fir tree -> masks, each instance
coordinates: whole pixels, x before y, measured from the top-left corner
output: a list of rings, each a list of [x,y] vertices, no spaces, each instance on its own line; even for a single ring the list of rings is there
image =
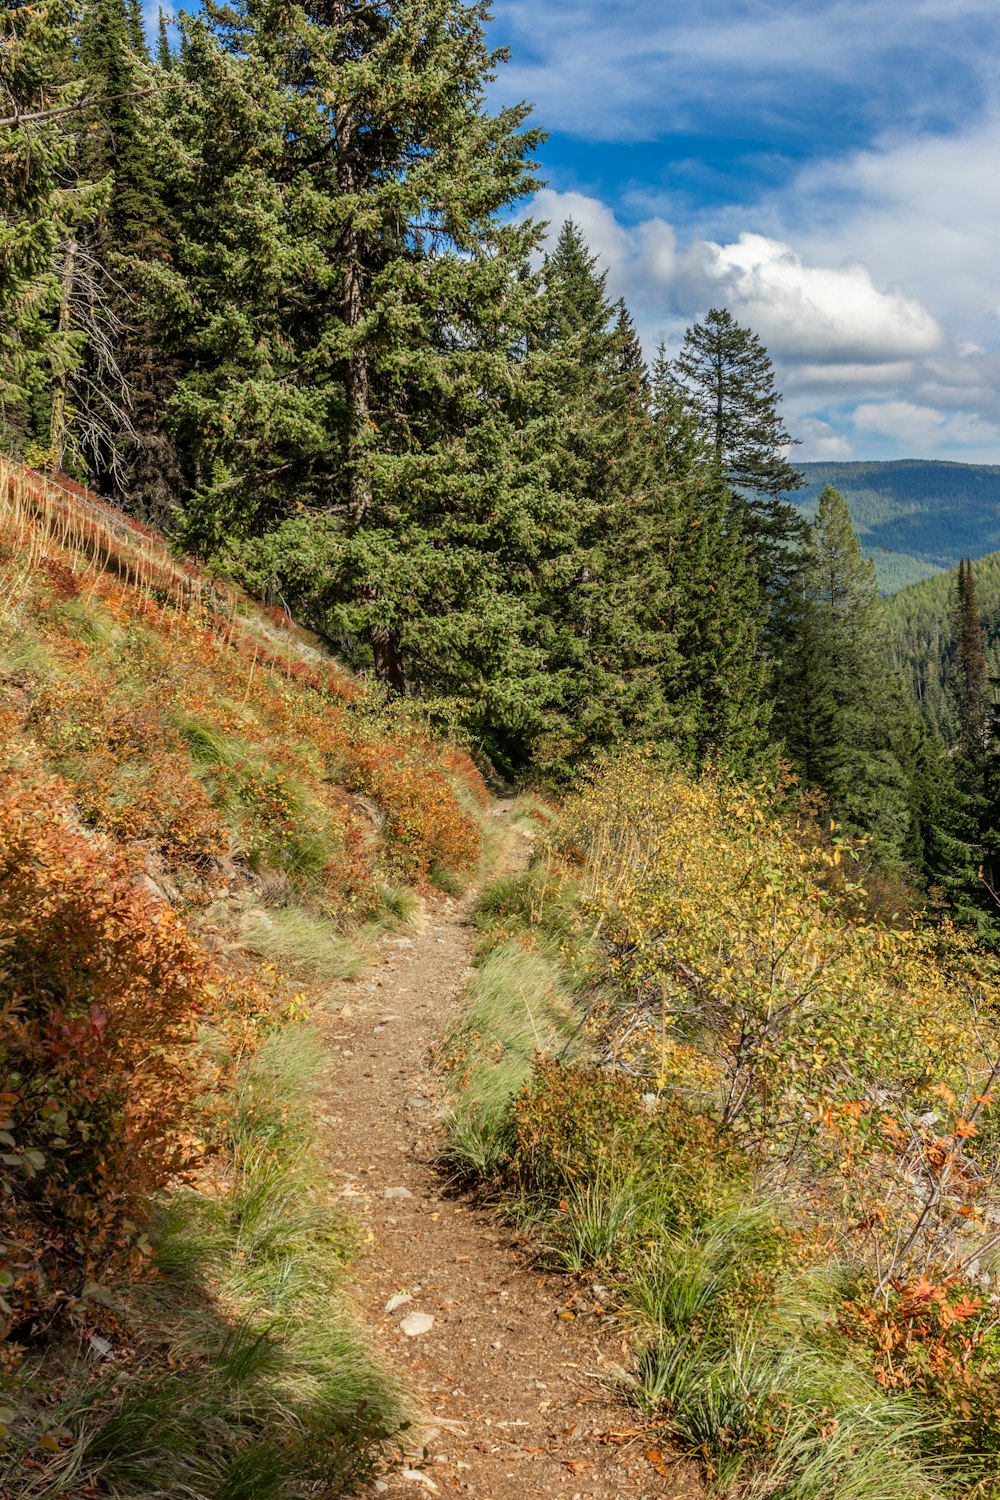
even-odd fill
[[[97,487],[143,518],[166,524],[178,500],[180,470],[166,424],[167,405],[179,374],[169,352],[169,336],[150,304],[148,288],[160,265],[170,257],[170,228],[162,199],[158,159],[166,129],[166,82],[150,61],[136,0],[89,0],[80,30],[80,58],[95,99],[81,151],[90,172],[108,179],[112,188],[106,208],[82,240],[77,273],[81,282],[75,303],[87,336],[89,354],[70,393],[76,412],[76,441]]]
[[[99,211],[107,184],[89,184],[77,171],[72,108],[86,93],[84,81],[74,78],[72,11],[68,3],[55,0],[47,5],[8,5],[0,14],[0,85],[18,113],[39,114],[41,118],[0,128],[0,437],[6,446],[27,453],[36,464],[50,466],[57,462],[63,391],[81,360],[86,338],[67,313],[67,269],[78,234]]]
[[[955,644],[953,663],[954,694],[958,712],[958,752],[965,766],[966,779],[972,784],[979,781],[989,732],[989,694],[982,625],[971,559],[959,563],[953,630]]]
[[[163,72],[167,72],[173,65],[173,55],[170,43],[167,18],[162,9],[158,13],[157,41],[155,57],[157,67]]]
[[[652,369],[650,383],[650,408],[665,455],[669,471],[677,476],[700,475],[709,480],[713,473],[713,464],[707,436],[698,412],[690,400],[684,387],[678,382],[672,361],[668,358],[665,345],[660,343]]]
[[[555,690],[547,711],[547,731],[534,746],[535,761],[564,769],[599,750],[624,742],[652,742],[689,762],[713,752],[733,761],[759,750],[761,741],[760,674],[755,658],[759,628],[755,582],[725,498],[694,474],[669,463],[660,428],[650,409],[652,387],[628,311],[606,298],[606,279],[573,223],[565,223],[544,269],[540,324],[528,363],[537,385],[538,449],[548,455],[547,486],[564,498],[553,510],[565,518],[563,544],[543,573],[535,612],[547,629],[546,653]]]
[[[801,589],[797,598],[795,647],[779,664],[775,686],[777,732],[783,737],[784,748],[805,784],[824,793],[836,818],[849,833],[868,837],[875,858],[899,864],[913,848],[910,780],[902,747],[916,722],[913,706],[887,668],[881,611],[873,563],[864,559],[844,498],[829,485],[821,494],[801,571]]]
[[[762,583],[771,594],[779,596],[787,585],[790,558],[804,536],[804,525],[794,508],[781,497],[804,483],[801,475],[782,455],[791,440],[780,418],[772,365],[765,346],[751,330],[740,326],[726,309],[711,309],[703,321],[689,328],[671,372],[700,422],[718,481],[727,485],[745,508],[745,531],[758,556]]]
[[[211,5],[185,24],[185,51],[178,65],[197,92],[183,103],[167,188],[179,231],[174,263],[160,279],[164,310],[181,309],[173,347],[190,365],[171,404],[195,493],[187,507],[185,533],[191,545],[227,553],[249,580],[272,584],[395,691],[458,692],[471,716],[510,722],[523,712],[530,661],[522,642],[525,607],[518,583],[533,530],[530,494],[516,487],[510,459],[513,361],[531,294],[520,273],[538,233],[500,216],[532,183],[529,157],[537,135],[523,128],[524,108],[487,113],[483,93],[497,58],[485,45],[483,4],[313,4],[292,12],[249,0],[235,9]]]

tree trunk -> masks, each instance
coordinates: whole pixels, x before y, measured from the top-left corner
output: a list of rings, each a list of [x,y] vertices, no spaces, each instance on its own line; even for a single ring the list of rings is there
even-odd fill
[[[406,690],[406,682],[405,669],[398,634],[387,626],[372,626],[370,634],[377,680],[395,692],[403,696]]]
[[[66,442],[66,414],[68,387],[68,370],[64,368],[58,377],[56,382],[51,415],[49,452],[52,471],[57,474],[63,470]],[[58,328],[60,334],[68,334],[71,323],[71,307],[75,281],[77,242],[72,236],[66,243],[61,278],[62,292],[59,311]]]

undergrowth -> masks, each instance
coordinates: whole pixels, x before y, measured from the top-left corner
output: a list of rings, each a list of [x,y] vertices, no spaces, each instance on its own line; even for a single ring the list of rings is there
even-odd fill
[[[401,1423],[400,1395],[373,1360],[349,1309],[344,1274],[354,1235],[330,1203],[311,1130],[319,1045],[304,1016],[329,984],[359,971],[370,932],[420,920],[422,889],[461,885],[477,867],[484,786],[466,752],[436,739],[414,710],[393,706],[346,674],[295,627],[173,557],[163,540],[72,485],[55,485],[0,461],[0,1406],[0,1495],[70,1500],[101,1495],[129,1500],[285,1500],[348,1493],[368,1483]]]
[[[849,879],[823,876],[850,852],[808,842],[808,829],[781,826],[760,791],[661,774],[639,757],[606,769],[567,808],[529,870],[493,883],[476,906],[481,948],[465,1011],[445,1043],[455,1106],[444,1164],[461,1180],[476,1182],[531,1233],[539,1261],[607,1289],[633,1353],[618,1386],[673,1441],[700,1458],[710,1492],[734,1500],[918,1500],[1000,1494],[997,1303],[991,1285],[997,1245],[996,1134],[991,1108],[1000,1012],[994,966],[945,926],[887,926],[858,915]]]
[[[104,1494],[127,1500],[272,1500],[351,1493],[370,1479],[403,1422],[400,1394],[369,1354],[345,1295],[344,1268],[353,1250],[353,1233],[332,1206],[310,1128],[322,1048],[307,1022],[277,1029],[237,1073],[222,1130],[226,1164],[225,1182],[170,1193],[151,1228],[157,1277],[105,1296],[101,1332],[81,1337],[76,1356],[56,1380],[39,1381],[45,1356],[30,1356],[4,1382],[8,1440],[0,1455],[0,1492],[26,1499]]]

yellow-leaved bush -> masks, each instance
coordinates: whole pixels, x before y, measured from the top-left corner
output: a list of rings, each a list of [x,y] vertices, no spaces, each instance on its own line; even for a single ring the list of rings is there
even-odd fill
[[[918,1275],[962,1277],[996,1241],[992,1093],[1000,1050],[1000,980],[997,963],[946,921],[882,921],[864,916],[858,890],[838,867],[850,863],[850,852],[816,836],[816,827],[777,818],[766,787],[750,788],[713,773],[696,780],[667,772],[639,753],[605,768],[567,805],[560,835],[562,851],[582,867],[587,912],[600,934],[612,999],[600,1012],[605,1053],[660,1089],[683,1090],[700,1107],[711,1109],[762,1165],[797,1163],[793,1181],[858,1232],[880,1287]]]

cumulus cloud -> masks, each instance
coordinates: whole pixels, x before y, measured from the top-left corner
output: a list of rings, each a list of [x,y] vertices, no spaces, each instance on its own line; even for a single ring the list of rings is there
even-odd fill
[[[921,299],[896,284],[881,285],[869,266],[856,259],[824,264],[775,237],[743,231],[728,242],[692,236],[685,243],[665,217],[655,215],[632,224],[623,222],[608,205],[589,195],[544,189],[529,207],[534,217],[548,220],[550,242],[568,217],[577,223],[608,276],[609,293],[630,303],[649,351],[662,339],[675,351],[686,328],[713,306],[724,306],[762,338],[775,363],[789,427],[801,443],[794,455],[802,459],[847,459],[857,452],[886,449],[927,457],[944,450],[955,456],[991,458],[1000,420],[1000,357],[972,340],[950,339],[941,322]]]
[[[911,367],[910,361],[944,349],[946,335],[925,306],[896,288],[879,289],[866,266],[856,262],[838,266],[808,264],[789,245],[761,235],[744,233],[729,245],[696,239],[680,249],[674,228],[659,216],[624,226],[606,204],[580,193],[561,194],[546,188],[533,199],[531,213],[550,222],[550,239],[566,219],[574,219],[607,273],[614,296],[623,295],[636,309],[646,336],[675,332],[677,323],[696,319],[712,305],[724,305],[759,334],[776,360],[801,363],[813,382],[826,370],[834,381],[852,379],[863,371],[888,380]]]
[[[844,434],[837,431],[830,423],[814,418],[805,417],[797,423],[795,430],[800,443],[789,456],[792,462],[800,461],[838,461],[851,459],[854,455],[852,444]]]
[[[871,457],[897,451],[996,460],[1000,420],[1000,196],[986,189],[991,164],[1000,158],[1000,100],[993,71],[1000,44],[1000,9],[993,0],[819,0],[796,6],[757,0],[693,0],[679,8],[651,0],[505,0],[498,10],[499,39],[514,43],[515,65],[502,71],[498,88],[538,100],[541,123],[587,142],[634,143],[631,150],[580,152],[576,168],[612,179],[594,191],[539,194],[537,209],[552,220],[575,217],[609,268],[609,289],[627,299],[650,346],[662,337],[675,349],[687,325],[713,305],[725,305],[762,337],[775,361],[789,425],[816,452],[840,441]]]
[[[877,288],[867,267],[859,262],[838,266],[808,264],[787,244],[758,234],[742,233],[736,242],[725,245],[709,242],[694,248],[691,255],[701,259],[706,287],[755,329],[777,358],[863,366],[919,357],[940,350],[946,341],[942,328],[920,302],[891,287],[883,291]]]

